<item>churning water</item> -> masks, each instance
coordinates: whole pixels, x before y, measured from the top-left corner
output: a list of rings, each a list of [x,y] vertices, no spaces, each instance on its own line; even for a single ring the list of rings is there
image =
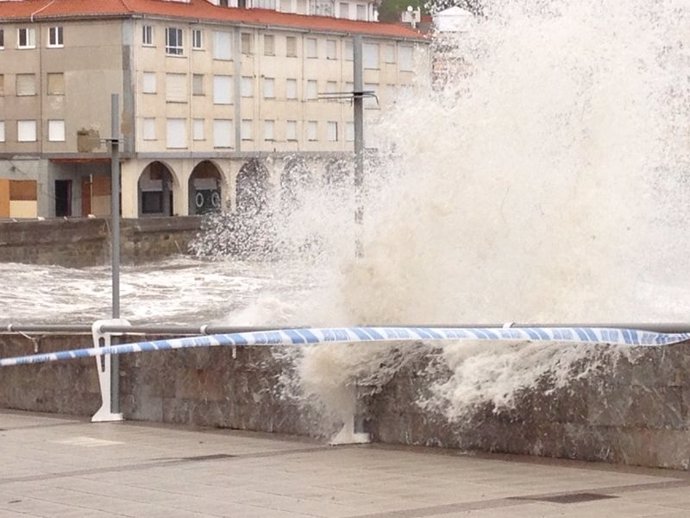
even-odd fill
[[[436,57],[453,65],[449,81],[435,90],[424,77],[368,130],[379,146],[377,160],[366,170],[365,225],[359,230],[352,225],[353,200],[336,186],[303,188],[289,213],[282,214],[276,232],[288,259],[260,264],[228,261],[188,262],[178,270],[164,266],[143,272],[127,293],[136,316],[178,321],[219,319],[238,324],[378,324],[435,323],[684,321],[690,307],[687,240],[690,97],[690,3],[686,0],[629,0],[623,3],[600,0],[487,0],[470,31],[435,39]],[[572,363],[592,355],[590,347],[472,344],[445,347],[443,357],[453,376],[433,389],[435,396],[421,403],[454,419],[481,400],[508,407],[516,390],[535,385],[544,372],[556,373],[557,384],[566,384]],[[387,348],[360,350],[330,346],[289,352],[297,375],[282,384],[348,416],[347,392],[357,379],[366,378],[371,385],[383,384],[406,358],[386,363]],[[159,278],[171,293],[153,302],[146,298]],[[85,304],[67,315],[90,310],[94,293],[84,293]],[[364,255],[357,259],[352,251],[356,233],[363,245]],[[1,297],[10,317],[18,304]],[[174,291],[179,273],[186,289]],[[83,290],[84,283],[70,284],[70,289]],[[36,289],[38,298],[51,296]]]

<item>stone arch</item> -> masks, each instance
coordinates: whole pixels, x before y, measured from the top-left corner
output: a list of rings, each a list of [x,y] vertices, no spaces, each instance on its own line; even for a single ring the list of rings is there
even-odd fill
[[[337,189],[342,189],[349,185],[352,185],[353,171],[353,163],[341,158],[339,159],[331,159],[326,165],[326,166],[323,178],[325,185]]]
[[[243,165],[238,174],[236,181],[236,191],[237,212],[241,214],[256,214],[265,211],[268,207],[269,171],[258,159],[251,159]]]
[[[139,217],[154,216],[173,216],[174,194],[179,187],[178,183],[172,169],[166,164],[160,161],[155,161],[148,164],[143,170],[138,181],[138,208]]]
[[[188,215],[198,215],[220,210],[222,209],[222,196],[223,176],[218,166],[209,160],[204,160],[196,165],[192,171],[188,181],[189,204]]]
[[[284,209],[288,209],[295,204],[298,200],[300,192],[304,190],[309,183],[311,176],[311,172],[304,158],[300,157],[293,157],[286,160],[283,172],[280,179],[281,193],[281,204]]]

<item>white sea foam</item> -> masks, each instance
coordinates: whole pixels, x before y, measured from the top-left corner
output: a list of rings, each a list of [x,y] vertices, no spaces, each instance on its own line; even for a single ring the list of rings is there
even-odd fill
[[[687,176],[690,97],[687,76],[689,3],[673,0],[620,2],[543,0],[539,2],[490,0],[472,33],[447,38],[455,48],[446,57],[461,57],[465,65],[440,92],[422,84],[414,97],[401,98],[374,129],[380,142],[381,166],[366,171],[369,179],[362,240],[364,256],[356,259],[338,239],[352,240],[352,232],[340,230],[341,219],[301,219],[334,253],[320,264],[325,284],[310,309],[317,322],[350,323],[521,322],[638,322],[683,320],[690,306],[687,245],[682,226],[687,219]],[[546,376],[563,387],[578,360],[590,361],[593,369],[600,366],[590,349],[579,346],[548,345],[463,344],[445,347],[442,357],[451,377],[433,387],[433,396],[420,403],[455,418],[482,401],[509,408],[520,389],[533,388]],[[366,358],[359,357],[355,367],[329,346],[327,352],[306,351],[298,361],[302,388],[328,405],[346,405],[332,394],[336,381],[352,384]],[[370,369],[382,360],[372,353]]]

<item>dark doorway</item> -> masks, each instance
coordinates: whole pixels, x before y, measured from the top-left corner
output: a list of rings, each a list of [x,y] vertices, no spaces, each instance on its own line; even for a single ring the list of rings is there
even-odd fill
[[[71,216],[71,206],[72,180],[55,180],[55,217],[67,217]]]
[[[221,210],[222,196],[221,188],[222,182],[222,177],[216,166],[211,161],[203,161],[194,168],[189,179],[189,215],[195,215],[204,214]]]
[[[146,167],[140,177],[138,182],[139,198],[139,216],[173,216],[173,179],[172,175],[166,166],[160,162],[153,162]]]
[[[268,186],[269,174],[267,169],[256,159],[252,159],[246,163],[241,168],[236,181],[237,212],[241,214],[248,215],[258,214],[268,207]]]

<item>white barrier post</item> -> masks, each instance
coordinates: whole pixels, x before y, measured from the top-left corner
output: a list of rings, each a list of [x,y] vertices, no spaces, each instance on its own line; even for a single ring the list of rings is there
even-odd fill
[[[103,422],[122,421],[123,417],[122,413],[113,413],[112,388],[112,379],[111,375],[112,361],[112,355],[100,355],[95,357],[101,394],[102,404],[96,413],[91,417],[91,422]],[[111,347],[111,337],[115,335],[119,336],[123,334],[122,332],[116,333],[103,333],[101,330],[102,326],[107,325],[129,326],[131,324],[127,320],[121,319],[113,319],[109,320],[99,320],[95,322],[92,327],[92,332],[94,348]]]

